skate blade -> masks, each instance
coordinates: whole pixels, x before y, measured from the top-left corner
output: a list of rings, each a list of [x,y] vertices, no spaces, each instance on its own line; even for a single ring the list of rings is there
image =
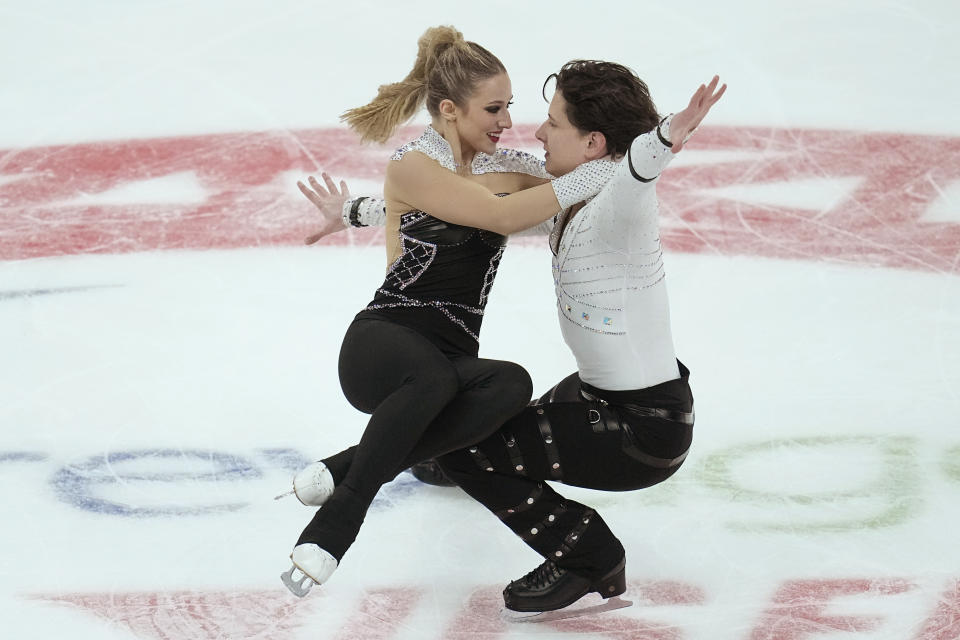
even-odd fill
[[[505,608],[501,610],[501,618],[509,622],[518,623],[541,623],[602,613],[632,606],[634,602],[617,597],[612,597],[599,604],[582,606],[581,601],[559,610],[538,612],[523,612],[510,610]]]
[[[289,570],[280,575],[281,580],[286,587],[296,596],[301,598],[306,596],[314,585],[317,583],[294,564]],[[293,575],[295,571],[299,571],[304,577],[295,579]]]

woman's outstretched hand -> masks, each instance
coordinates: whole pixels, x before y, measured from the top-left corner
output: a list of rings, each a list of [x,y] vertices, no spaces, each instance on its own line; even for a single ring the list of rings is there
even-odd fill
[[[346,182],[341,179],[339,191],[334,182],[326,172],[322,172],[321,175],[326,186],[321,184],[313,175],[308,178],[309,186],[300,181],[297,182],[297,186],[307,199],[314,204],[320,214],[320,229],[305,239],[305,244],[313,244],[328,235],[345,229],[342,217],[342,207],[350,195]]]
[[[673,116],[669,129],[669,134],[672,144],[672,153],[678,153],[683,148],[684,142],[702,121],[712,107],[722,96],[727,88],[726,83],[718,88],[719,76],[714,76],[709,85],[701,85],[693,95],[687,107]]]

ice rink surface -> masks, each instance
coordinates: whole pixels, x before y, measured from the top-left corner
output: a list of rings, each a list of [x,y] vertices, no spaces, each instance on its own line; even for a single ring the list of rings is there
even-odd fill
[[[960,7],[954,1],[525,3],[231,2],[0,2],[0,497],[0,636],[13,639],[423,639],[600,638],[674,640],[956,640],[960,635],[960,155],[956,59],[960,59]],[[539,152],[532,131],[545,115],[542,80],[569,58],[623,61],[645,78],[662,112],[680,110],[697,84],[718,73],[730,88],[701,131],[662,176],[663,239],[677,353],[691,367],[697,414],[693,449],[681,472],[659,487],[626,494],[560,489],[601,512],[627,548],[630,609],[543,625],[509,625],[498,618],[501,588],[540,560],[460,490],[425,486],[403,473],[381,492],[355,545],[327,585],[299,601],[279,584],[291,547],[312,513],[294,500],[273,501],[303,464],[356,442],[366,420],[341,397],[335,363],[343,331],[383,278],[382,235],[352,232],[306,248],[312,212],[294,181],[325,169],[348,181],[354,193],[377,193],[389,148],[360,148],[336,117],[409,71],[419,33],[435,24],[452,24],[499,55],[512,74],[515,130],[503,144]],[[507,249],[488,308],[480,354],[523,363],[540,393],[576,368],[557,330],[548,251],[540,242],[520,240]]]

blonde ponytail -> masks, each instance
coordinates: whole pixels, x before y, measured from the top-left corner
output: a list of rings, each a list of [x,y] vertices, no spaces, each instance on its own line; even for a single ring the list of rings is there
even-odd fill
[[[382,143],[389,139],[400,125],[412,118],[424,103],[427,93],[426,87],[428,74],[436,65],[437,50],[446,48],[456,42],[463,40],[462,33],[451,27],[431,27],[418,39],[418,54],[413,68],[402,81],[380,86],[376,97],[366,105],[351,109],[342,114],[340,119],[361,136],[362,142],[373,141]]]
[[[462,106],[472,93],[478,81],[505,71],[504,66],[495,56],[479,45],[464,40],[461,32],[450,25],[428,28],[418,40],[418,54],[413,68],[402,81],[380,86],[376,97],[366,105],[348,110],[339,118],[358,134],[362,141],[386,142],[394,133],[398,127],[413,117],[425,103],[431,115],[439,115],[439,104],[444,98]]]

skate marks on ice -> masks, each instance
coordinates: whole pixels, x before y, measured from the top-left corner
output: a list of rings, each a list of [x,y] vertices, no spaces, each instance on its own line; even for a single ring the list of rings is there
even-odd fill
[[[295,187],[296,180],[323,170],[349,182],[352,193],[378,194],[392,145],[408,139],[417,128],[406,128],[384,147],[361,146],[347,129],[337,128],[131,140],[0,151],[0,210],[8,224],[0,236],[0,259],[178,249],[201,249],[299,245],[312,229],[313,213]],[[659,188],[663,214],[662,238],[669,250],[722,255],[742,255],[904,268],[941,273],[956,273],[960,236],[960,138],[848,131],[707,126],[697,134],[696,143],[666,171]],[[380,245],[381,230],[352,230],[324,239],[325,244]],[[517,125],[503,143],[517,148],[533,138],[534,125]]]
[[[287,640],[303,625],[304,619],[311,609],[300,606],[285,591],[195,591],[40,594],[28,596],[30,600],[47,602],[91,613],[108,627],[120,629],[141,640],[208,640],[224,638],[256,638],[260,640]]]
[[[501,589],[493,587],[477,589],[466,599],[460,611],[437,638],[448,640],[496,640],[517,637],[552,637],[543,635],[551,630],[566,634],[595,634],[599,637],[610,638],[657,640],[678,640],[683,637],[682,625],[675,626],[662,612],[674,609],[685,610],[689,606],[706,604],[706,595],[699,587],[671,581],[630,581],[625,596],[630,596],[630,602],[617,596],[601,604],[597,604],[601,597],[597,594],[590,594],[566,609],[523,620],[509,619],[504,609]],[[623,614],[612,612],[617,609],[626,609]],[[521,624],[536,622],[543,624]]]
[[[523,625],[512,624],[499,617],[503,605],[500,585],[480,587],[460,598],[455,591],[436,594],[418,585],[355,590],[341,587],[337,592],[321,590],[302,601],[281,590],[239,590],[71,593],[28,595],[26,600],[90,613],[106,627],[121,630],[140,640],[221,640],[225,638],[273,640],[314,637],[319,633],[334,640],[387,640],[401,633],[427,640],[490,640],[527,635]],[[661,619],[644,619],[640,607],[633,607],[634,616],[626,617],[612,613],[543,621],[545,625],[530,625],[531,632],[541,638],[544,627],[563,633],[593,633],[612,638],[645,638],[649,640],[678,640],[683,632]],[[630,588],[641,606],[703,604],[704,595],[668,582],[631,583]],[[431,607],[444,612],[439,618],[430,611]]]
[[[499,615],[503,603],[499,585],[482,586],[461,596],[456,588],[429,589],[419,585],[352,589],[344,584],[301,601],[282,590],[254,590],[70,593],[29,595],[26,600],[90,613],[102,622],[104,634],[79,637],[110,637],[105,630],[121,629],[122,636],[145,640],[221,640],[225,638],[268,640],[291,640],[321,635],[336,640],[387,640],[400,637],[428,640],[503,640],[520,637],[550,637],[551,632],[628,640],[674,640],[717,637],[712,631],[724,629],[722,637],[740,640],[802,640],[831,631],[854,637],[880,637],[907,640],[954,640],[960,633],[960,580],[924,582],[901,578],[801,579],[787,579],[768,593],[769,600],[740,607],[719,591],[709,596],[702,586],[682,581],[631,581],[626,594],[636,603],[622,612],[587,615],[530,625],[505,622]]]
[[[0,290],[0,302],[17,299],[33,298],[43,296],[64,294],[71,293],[83,293],[100,289],[116,288],[126,286],[119,284],[105,284],[101,285],[77,286],[65,287],[11,290]]]
[[[386,587],[367,590],[360,594],[341,595],[319,592],[307,600],[296,599],[284,590],[257,590],[122,592],[43,594],[26,595],[27,600],[90,613],[106,627],[120,630],[138,640],[221,640],[228,639],[285,640],[316,637],[318,632],[333,640],[386,640],[394,636],[397,628],[404,625],[424,596],[420,589]],[[102,637],[97,634],[80,637]]]

